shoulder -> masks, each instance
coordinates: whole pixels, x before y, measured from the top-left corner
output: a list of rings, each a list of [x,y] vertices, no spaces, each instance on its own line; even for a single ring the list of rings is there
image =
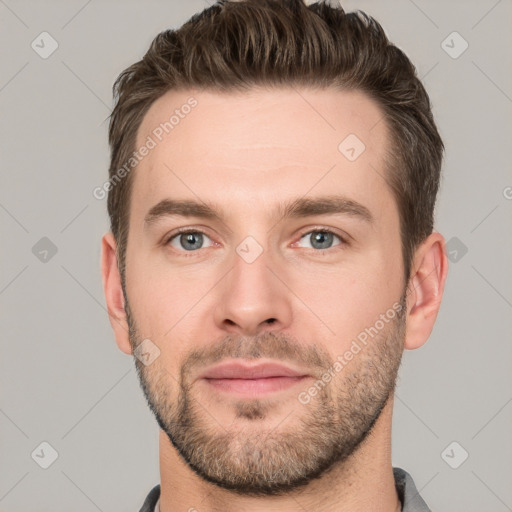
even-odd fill
[[[153,487],[147,496],[142,507],[139,512],[153,512],[160,495],[160,484]]]
[[[410,474],[401,468],[394,467],[393,470],[397,492],[403,505],[402,512],[432,512],[420,495]]]

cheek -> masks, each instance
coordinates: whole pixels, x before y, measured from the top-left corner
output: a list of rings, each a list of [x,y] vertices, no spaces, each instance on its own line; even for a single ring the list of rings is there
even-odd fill
[[[132,315],[136,320],[141,336],[152,338],[159,338],[176,324],[178,312],[174,306],[177,300],[175,283],[161,277],[161,273],[150,263],[150,259],[143,259],[147,256],[134,254],[133,253],[126,271],[126,287]]]
[[[159,346],[167,368],[173,367],[190,348],[196,338],[199,338],[205,326],[205,318],[212,316],[213,306],[206,298],[218,279],[214,266],[200,267],[193,271],[183,267],[173,266],[163,258],[156,258],[148,253],[134,251],[127,272],[127,291],[133,316],[139,329],[140,336],[152,339]]]
[[[291,288],[301,300],[299,307],[309,310],[304,313],[309,320],[305,324],[317,323],[320,331],[326,333],[327,337],[332,339],[338,352],[343,350],[358,334],[374,324],[381,314],[386,313],[399,298],[397,279],[398,274],[391,273],[390,263],[382,253],[376,251],[357,263],[353,263],[347,268],[340,263],[337,271],[335,266],[305,273],[293,278]]]

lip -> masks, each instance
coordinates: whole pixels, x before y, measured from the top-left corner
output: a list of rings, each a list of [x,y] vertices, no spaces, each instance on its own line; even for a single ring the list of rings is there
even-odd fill
[[[278,363],[274,362],[260,363],[253,364],[249,363],[235,362],[234,361],[222,363],[208,368],[200,375],[200,378],[207,379],[233,379],[252,380],[273,378],[280,377],[298,378],[308,376],[307,372]]]
[[[202,381],[208,384],[211,388],[221,392],[234,393],[240,396],[260,396],[279,391],[287,390],[308,377],[287,377],[281,376],[279,377],[272,377],[252,379],[205,379]]]
[[[307,372],[274,361],[253,363],[232,360],[207,368],[199,377],[200,381],[205,383],[209,388],[219,392],[234,394],[240,397],[261,397],[276,392],[290,389],[309,377]]]

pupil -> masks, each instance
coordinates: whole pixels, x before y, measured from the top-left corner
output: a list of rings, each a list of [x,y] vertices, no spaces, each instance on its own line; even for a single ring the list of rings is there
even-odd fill
[[[202,234],[198,233],[187,233],[182,235],[181,236],[181,243],[183,247],[187,250],[192,250],[199,247],[194,247],[194,242],[200,247],[202,240]],[[191,248],[188,244],[192,244]]]
[[[317,232],[317,233],[313,235],[312,234],[314,243],[312,245],[317,248],[321,249],[328,248],[329,245],[332,240],[332,235],[331,233],[321,232]],[[315,246],[318,242],[320,246],[320,247]]]

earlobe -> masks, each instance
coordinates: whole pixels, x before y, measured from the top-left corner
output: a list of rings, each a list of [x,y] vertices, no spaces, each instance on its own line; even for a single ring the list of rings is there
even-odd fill
[[[434,232],[418,248],[415,255],[407,295],[407,324],[405,348],[411,350],[421,347],[427,340],[431,333],[440,307],[448,270],[448,260],[446,255],[444,238],[440,233]]]
[[[129,331],[125,308],[125,303],[121,283],[121,279],[117,263],[116,254],[116,242],[111,232],[107,232],[102,239],[102,256],[101,260],[102,280],[109,319],[112,326],[117,344],[122,351],[127,354],[132,354],[131,344],[129,338]]]

